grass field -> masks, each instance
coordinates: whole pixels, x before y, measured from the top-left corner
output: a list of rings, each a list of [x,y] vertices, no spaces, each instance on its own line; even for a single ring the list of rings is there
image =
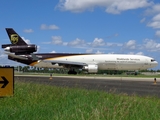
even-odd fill
[[[0,120],[160,120],[160,99],[158,98],[146,96],[147,97],[140,97],[135,95],[129,96],[125,94],[121,94],[117,95],[112,92],[108,93],[101,91],[90,90],[86,90],[75,88],[65,88],[39,84],[32,83],[28,83],[16,82],[15,85],[15,92],[13,97],[6,97],[0,98]]]

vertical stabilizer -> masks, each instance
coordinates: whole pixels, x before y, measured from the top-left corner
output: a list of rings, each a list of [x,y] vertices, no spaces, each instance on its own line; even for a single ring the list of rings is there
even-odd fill
[[[12,44],[13,45],[27,45],[27,44],[15,31],[11,28],[6,28],[7,33],[9,37]]]

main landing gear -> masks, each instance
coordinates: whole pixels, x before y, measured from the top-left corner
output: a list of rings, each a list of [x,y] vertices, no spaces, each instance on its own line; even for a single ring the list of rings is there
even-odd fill
[[[68,74],[72,74],[76,75],[77,73],[74,69],[70,69],[68,72]]]

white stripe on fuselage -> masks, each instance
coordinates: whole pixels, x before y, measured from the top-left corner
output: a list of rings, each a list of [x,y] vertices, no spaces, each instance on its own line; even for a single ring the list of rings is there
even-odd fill
[[[52,58],[47,59],[47,60],[54,61],[54,60],[59,61],[79,62],[89,64],[91,65],[96,64],[98,65],[98,69],[101,70],[138,70],[151,68],[156,66],[158,64],[152,64],[151,61],[152,58],[146,56],[136,55],[132,55],[114,54],[92,54],[90,55],[78,55],[68,56]],[[58,68],[62,67],[63,66],[55,65],[50,64],[52,63],[47,63],[42,61],[35,65],[35,66],[39,67],[43,67]]]

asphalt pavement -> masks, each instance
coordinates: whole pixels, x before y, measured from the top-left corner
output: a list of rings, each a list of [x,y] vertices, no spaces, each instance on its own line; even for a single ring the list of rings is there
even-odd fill
[[[158,79],[155,85],[154,80],[154,78],[129,78],[111,77],[92,77],[70,76],[55,76],[50,78],[49,76],[15,76],[15,81],[30,82],[32,82],[45,85],[49,85],[65,87],[79,88],[83,88],[89,90],[99,90],[109,92],[113,92],[118,94],[121,93],[121,94],[136,95],[134,94],[141,96],[156,96],[160,98],[160,83]]]

